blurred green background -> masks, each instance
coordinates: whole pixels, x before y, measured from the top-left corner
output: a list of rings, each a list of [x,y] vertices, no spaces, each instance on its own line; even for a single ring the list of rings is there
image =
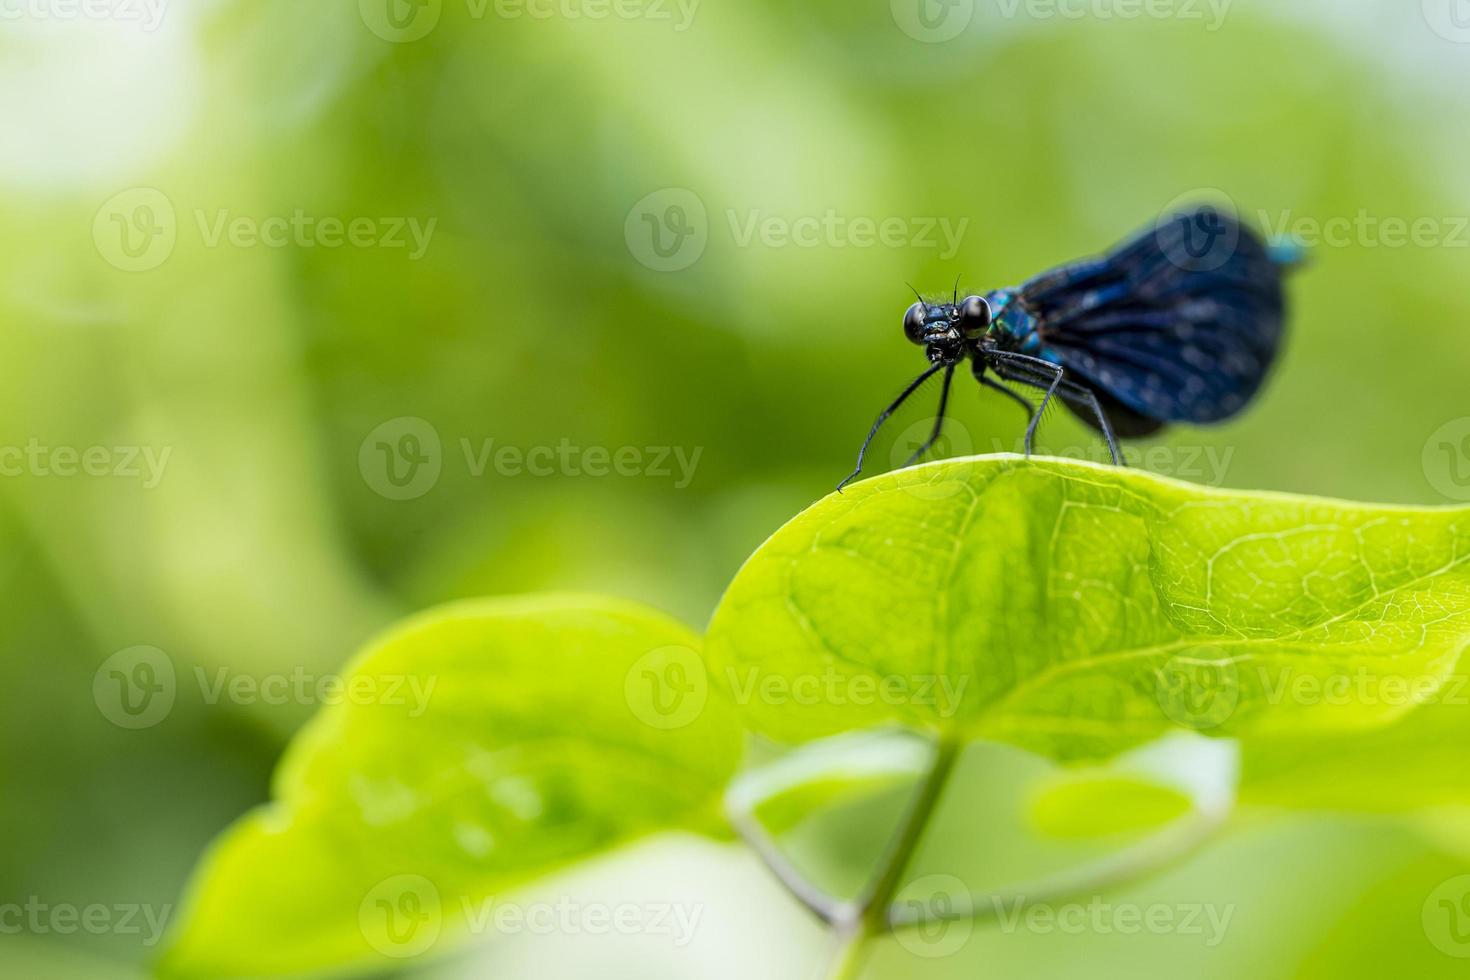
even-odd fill
[[[457,596],[586,588],[645,600],[701,626],[736,567],[765,536],[841,478],[874,412],[923,365],[898,328],[910,282],[927,292],[1000,286],[1109,245],[1181,199],[1226,196],[1255,223],[1326,239],[1292,287],[1293,329],[1280,369],[1255,409],[1223,429],[1173,433],[1142,464],[1194,481],[1417,504],[1470,499],[1469,357],[1470,179],[1466,175],[1470,13],[1458,0],[1321,2],[1064,0],[625,1],[410,0],[135,0],[88,13],[58,0],[23,0],[0,9],[0,242],[0,465],[0,691],[0,905],[135,905],[166,912],[203,845],[231,819],[266,797],[270,766],[313,707],[309,698],[208,700],[193,678],[329,674],[374,631],[404,614]],[[1224,840],[1178,869],[1126,891],[1140,901],[1221,901],[1238,909],[1227,941],[1209,950],[1184,936],[1023,935],[982,928],[956,956],[920,962],[885,949],[876,976],[1293,976],[1464,975],[1420,926],[1422,896],[1470,863],[1406,826],[1326,816],[1242,822]],[[566,888],[671,888],[708,906],[698,944],[675,953],[630,939],[516,937],[436,973],[470,976],[808,976],[825,940],[744,854],[711,844],[666,841],[579,873]],[[0,974],[19,977],[143,977],[155,949],[146,935],[14,927],[0,917]],[[93,684],[108,657],[140,645],[162,649],[181,679],[168,717],[136,730],[116,723]],[[1015,407],[962,387],[952,448],[1009,452],[1022,428]],[[1054,451],[1100,454],[1087,430],[1057,413],[1039,440]],[[877,447],[882,470],[932,409],[917,405]],[[942,837],[956,853],[985,826],[979,816]]]

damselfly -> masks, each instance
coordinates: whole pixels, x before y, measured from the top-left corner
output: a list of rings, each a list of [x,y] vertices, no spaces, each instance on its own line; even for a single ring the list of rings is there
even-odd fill
[[[839,491],[861,473],[868,448],[886,420],[927,380],[943,372],[938,413],[931,434],[904,465],[921,459],[941,437],[953,379],[959,365],[968,360],[975,380],[1024,406],[1028,416],[1024,447],[1029,456],[1042,415],[1055,397],[1102,434],[1115,465],[1122,462],[1117,439],[1150,436],[1171,423],[1209,424],[1233,417],[1253,399],[1278,353],[1285,318],[1284,275],[1301,257],[1293,245],[1269,245],[1233,216],[1207,205],[1169,216],[1104,256],[1060,267],[1014,287],[959,299],[958,283],[949,302],[926,302],[921,295],[903,316],[906,339],[925,348],[930,366],[879,415],[862,446],[854,472],[839,484]],[[1042,391],[1039,405],[1002,382]]]

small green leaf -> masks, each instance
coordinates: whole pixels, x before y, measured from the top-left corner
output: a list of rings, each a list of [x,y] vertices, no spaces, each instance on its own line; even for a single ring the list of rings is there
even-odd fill
[[[1136,471],[1065,461],[1004,456],[952,460],[887,474],[820,501],[779,531],[745,564],[714,616],[705,647],[717,683],[730,691],[748,727],[780,740],[798,742],[886,722],[1007,741],[1065,760],[1108,756],[1179,726],[1215,735],[1297,734],[1364,729],[1408,713],[1414,705],[1347,699],[1307,703],[1292,693],[1299,677],[1324,682],[1344,674],[1397,679],[1433,691],[1451,671],[1470,636],[1470,510],[1364,506],[1315,498],[1206,489]]]
[[[1382,729],[1338,737],[1311,735],[1263,740],[1248,747],[1245,760],[1248,777],[1242,789],[1242,802],[1267,805],[1389,813],[1418,810],[1428,807],[1470,808],[1470,680],[1462,667],[1443,681],[1433,699]],[[1336,693],[1321,693],[1309,688],[1296,692],[1296,698],[1315,701],[1320,697],[1347,697],[1395,706],[1413,703],[1418,694],[1403,687],[1363,684],[1354,690],[1345,686]],[[1470,822],[1460,821],[1460,841],[1470,841]],[[1444,820],[1442,827],[1453,827],[1457,821]]]
[[[907,789],[919,781],[932,757],[932,749],[910,733],[898,731],[871,731],[840,737],[796,749],[773,763],[745,769],[726,792],[727,810],[752,814],[771,835],[784,834],[816,812],[838,808],[855,801],[900,788]]]
[[[162,965],[165,975],[199,977],[283,975],[327,970],[380,968],[447,949],[468,933],[485,931],[484,899],[551,871],[654,832],[677,829],[723,834],[719,797],[738,760],[741,738],[728,705],[710,694],[696,636],[679,624],[639,606],[595,598],[548,597],[459,603],[414,618],[372,645],[343,676],[344,703],[325,709],[294,742],[276,777],[275,802],[243,818],[215,844],[196,873],[183,919]]]
[[[1160,827],[1188,813],[1191,801],[1180,791],[1134,777],[1065,775],[1057,777],[1039,789],[1031,802],[1030,818],[1039,831],[1055,838],[1087,838],[1131,833]]]

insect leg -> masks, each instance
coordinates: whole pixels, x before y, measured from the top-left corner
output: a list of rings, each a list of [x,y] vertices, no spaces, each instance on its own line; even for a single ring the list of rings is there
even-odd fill
[[[938,412],[933,430],[927,441],[917,449],[905,463],[905,467],[913,465],[937,442],[942,432],[951,385],[956,366],[952,364],[946,369]]]
[[[1058,388],[1063,382],[1065,372],[1062,367],[1045,360],[1024,355],[992,350],[987,353],[987,357],[996,359],[1000,364],[1010,366],[1022,366],[1038,374],[1044,371],[1050,373],[1050,379],[1041,403],[1028,425],[1025,440],[1026,455],[1031,456],[1035,432],[1045,411]]]
[[[1031,417],[1036,411],[1036,407],[1026,398],[985,375],[979,375],[978,378],[982,386],[990,388],[998,391],[1014,401],[1023,408],[1029,421]]]
[[[1116,435],[1095,392],[1084,385],[1068,380],[1056,381],[1054,376],[1046,381],[1041,378],[1042,372],[1035,366],[1007,357],[996,367],[1005,377],[1039,389],[1049,387],[1065,400],[1082,405],[1093,413],[1108,447],[1113,465],[1127,466],[1119,447]],[[1024,361],[1035,361],[1042,365],[1056,366],[1047,362],[1022,356]],[[1014,397],[1019,397],[1007,389],[1003,389]]]
[[[854,471],[837,486],[838,493],[862,472],[865,456],[871,444],[884,422],[926,381],[944,366],[941,362],[926,370],[907,387],[876,419],[860,450]]]
[[[1045,392],[1052,388],[1054,376],[1040,377],[1038,372],[1022,365],[1002,364],[996,366],[996,373],[1003,379]],[[1027,435],[1024,446],[1024,451],[1028,457],[1033,453],[1033,436],[1047,404],[1045,399],[1039,407],[1008,389],[1004,389],[1008,395],[1025,404],[1028,418]]]
[[[1065,381],[1062,391],[1063,396],[1081,402],[1093,412],[1099,423],[1100,428],[1109,448],[1113,464],[1119,466],[1126,466],[1118,445],[1116,437],[1095,392],[1084,386]]]

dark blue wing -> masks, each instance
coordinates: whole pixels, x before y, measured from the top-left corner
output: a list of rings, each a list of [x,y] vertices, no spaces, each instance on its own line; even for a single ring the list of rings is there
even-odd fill
[[[1017,291],[1023,304],[1035,317],[1042,342],[1073,376],[1137,415],[1163,422],[1210,423],[1237,413],[1256,394],[1279,350],[1284,318],[1284,265],[1252,230],[1219,210],[1206,206],[1171,216],[1105,256],[1054,270],[1030,280]]]

